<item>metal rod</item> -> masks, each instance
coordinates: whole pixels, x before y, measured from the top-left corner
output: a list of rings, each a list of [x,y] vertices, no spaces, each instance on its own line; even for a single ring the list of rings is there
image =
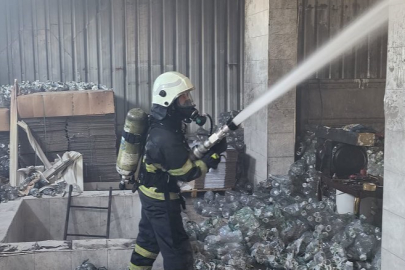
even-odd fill
[[[105,238],[109,239],[110,229],[111,210],[112,200],[112,187],[110,187],[109,194],[108,210],[107,225],[107,231],[106,235],[107,237]]]
[[[73,187],[72,185],[69,185],[69,191],[68,200],[66,216],[65,222],[64,239],[65,240],[67,240],[67,235],[68,228],[69,218],[71,203]]]
[[[102,238],[106,238],[106,235],[99,235],[83,234],[66,234],[69,236],[74,236],[87,237],[91,237]]]
[[[90,209],[94,209],[107,210],[110,208],[106,207],[102,207],[86,206],[82,206],[72,205],[69,207],[73,208],[77,208]]]

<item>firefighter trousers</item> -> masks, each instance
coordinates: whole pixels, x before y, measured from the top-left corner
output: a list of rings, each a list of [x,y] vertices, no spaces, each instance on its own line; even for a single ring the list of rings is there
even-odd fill
[[[147,270],[152,269],[152,265],[160,251],[163,258],[165,270],[186,270],[193,269],[193,255],[190,243],[183,226],[181,214],[181,199],[169,200],[160,200],[152,198],[139,191],[139,194],[142,205],[141,220],[139,224],[139,232],[134,250],[131,257],[130,270]]]

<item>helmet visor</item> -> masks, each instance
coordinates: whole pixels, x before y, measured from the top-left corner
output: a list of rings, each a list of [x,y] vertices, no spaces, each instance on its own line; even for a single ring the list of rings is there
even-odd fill
[[[185,92],[187,93],[184,93],[177,98],[177,105],[180,107],[194,107],[195,105],[194,103],[191,95],[190,92]]]

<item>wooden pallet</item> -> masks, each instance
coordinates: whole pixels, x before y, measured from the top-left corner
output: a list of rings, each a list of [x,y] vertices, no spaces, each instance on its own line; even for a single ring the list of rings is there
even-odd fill
[[[222,192],[232,190],[232,188],[213,188],[209,189],[196,189],[186,190],[182,190],[181,193],[191,193],[191,197],[194,198],[196,198],[198,193],[203,192],[211,191],[216,192]]]

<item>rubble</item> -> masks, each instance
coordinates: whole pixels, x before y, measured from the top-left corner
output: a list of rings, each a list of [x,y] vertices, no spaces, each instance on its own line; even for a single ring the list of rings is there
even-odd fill
[[[76,267],[76,270],[107,270],[107,268],[106,267],[102,267],[98,268],[93,264],[89,262],[89,259],[88,259],[84,261],[80,266]]]
[[[317,184],[320,177],[315,169],[315,148],[316,140],[314,136],[308,136],[302,146],[301,159],[292,164],[288,176],[279,176],[271,175],[252,192],[245,189],[225,192],[225,196],[207,192],[203,198],[194,200],[195,211],[208,218],[203,222],[198,224],[185,218],[183,220],[186,231],[190,237],[195,254],[195,269],[281,269],[294,270],[325,269],[348,270],[359,269],[380,270],[381,229],[367,223],[363,215],[359,219],[351,214],[340,215],[335,212],[335,197],[324,197],[323,201],[318,201],[316,197]]]
[[[73,82],[75,81],[67,82],[60,82],[48,81],[42,82],[38,81],[23,81],[19,84],[20,90],[20,94],[24,95],[41,92],[69,91],[92,90],[109,90],[106,86],[90,82]],[[0,107],[10,107],[10,100],[11,90],[14,85],[2,85],[0,88]]]
[[[376,176],[384,177],[384,153],[382,148],[378,147],[371,147],[367,149],[368,160],[368,164],[367,166],[368,168],[367,173]]]

